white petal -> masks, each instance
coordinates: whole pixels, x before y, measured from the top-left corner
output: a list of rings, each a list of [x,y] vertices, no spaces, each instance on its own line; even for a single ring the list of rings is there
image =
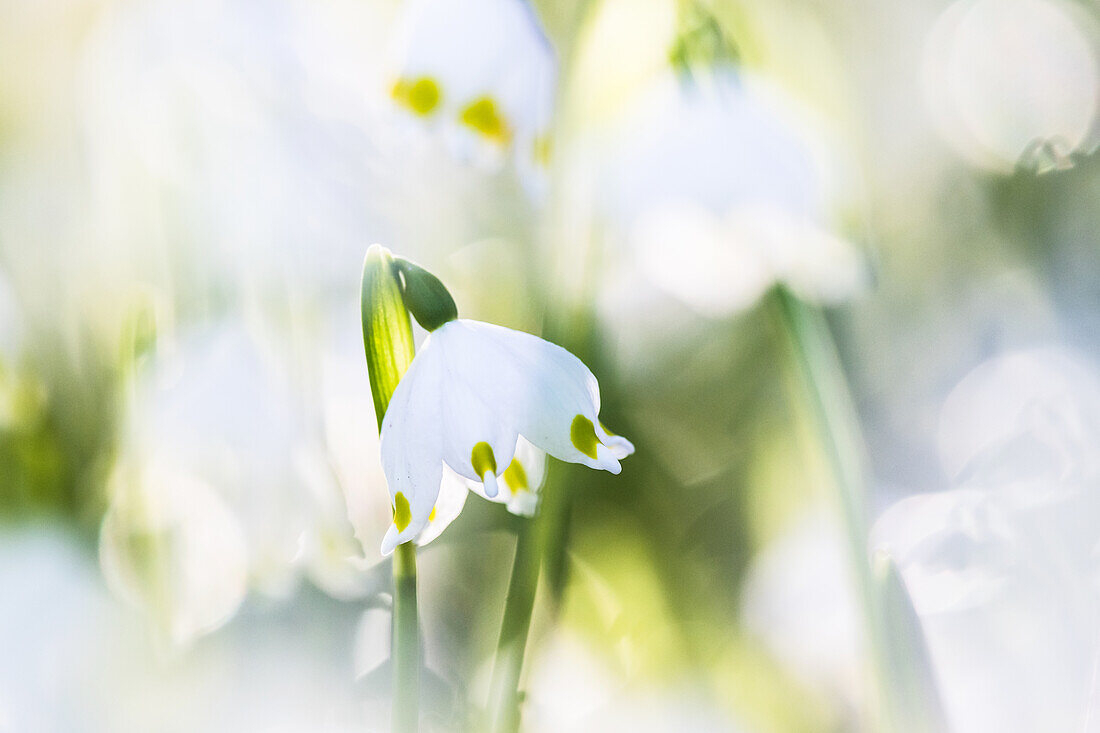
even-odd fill
[[[507,410],[507,396],[500,393],[495,384],[484,380],[481,376],[494,370],[493,358],[470,333],[463,322],[456,321],[444,325],[435,331],[433,348],[439,351],[443,366],[442,418],[444,427],[442,459],[452,470],[468,479],[488,481],[488,492],[493,493],[493,478],[503,473],[512,459],[518,437],[513,423],[503,420]],[[473,465],[473,451],[479,443],[487,443],[491,449],[496,466],[491,476],[486,476],[482,466],[480,470]]]
[[[635,448],[632,442],[621,436],[615,435],[609,432],[598,421],[595,425],[595,432],[601,443],[607,447],[611,455],[620,461],[631,455],[635,452]]]
[[[571,441],[571,426],[578,416],[594,424],[598,423],[599,393],[597,380],[581,361],[564,349],[530,334],[476,321],[461,321],[471,348],[483,355],[483,368],[468,376],[483,390],[496,395],[506,421],[535,446],[560,459],[618,473],[621,469],[618,461],[606,446],[598,444],[595,458],[580,451]]]
[[[446,527],[458,517],[464,506],[468,493],[466,482],[463,478],[445,466],[439,494],[433,512],[427,525],[416,539],[416,544],[420,546],[427,544],[439,536]]]
[[[395,390],[383,421],[380,441],[383,469],[392,501],[397,505],[399,493],[409,504],[412,520],[403,529],[392,523],[382,543],[382,553],[387,556],[397,545],[414,539],[425,526],[438,497],[443,472],[442,455],[442,353],[430,347],[433,338],[429,337]]]
[[[500,484],[505,488],[495,495],[489,495],[481,482],[466,481],[465,486],[471,491],[495,503],[504,503],[511,513],[523,516],[532,516],[536,513],[539,501],[538,493],[546,476],[546,454],[521,436],[518,441],[512,463],[518,463],[526,480],[526,486],[519,487],[512,485],[507,469]]]

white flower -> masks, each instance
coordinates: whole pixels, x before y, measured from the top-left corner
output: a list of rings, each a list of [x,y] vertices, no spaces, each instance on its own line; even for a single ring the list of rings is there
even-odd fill
[[[115,475],[113,497],[100,529],[99,556],[102,570],[112,591],[149,615],[172,645],[185,645],[222,625],[235,614],[247,591],[248,547],[244,529],[234,514],[213,488],[153,460],[135,470],[122,469]]]
[[[1090,730],[1100,689],[1095,669],[1100,656],[1100,553],[1100,497],[1094,447],[1100,434],[1100,375],[1093,365],[1067,350],[1048,348],[1014,352],[991,359],[968,374],[947,398],[941,416],[940,449],[944,466],[960,483],[953,490],[909,496],[881,514],[871,533],[871,548],[888,553],[896,562],[924,628],[930,656],[953,730]]]
[[[416,539],[432,520],[432,512],[450,508],[452,480],[445,480],[449,470],[466,481],[481,483],[485,496],[495,499],[501,492],[498,477],[505,476],[518,452],[522,458],[527,449],[520,446],[521,438],[558,459],[619,473],[621,460],[633,452],[633,445],[625,439],[608,433],[598,420],[600,401],[597,380],[583,363],[567,351],[532,335],[461,318],[442,325],[430,334],[394,393],[383,422],[381,436],[382,463],[395,509],[394,521],[383,540],[382,553],[389,554],[397,544]],[[448,507],[436,506],[445,499]]]
[[[389,91],[395,102],[404,110],[438,128],[460,156],[491,164],[499,162],[507,150],[514,150],[521,171],[546,163],[550,112],[554,91],[556,70],[552,51],[531,9],[521,0],[424,0],[407,4],[395,49],[395,68]]]
[[[539,502],[538,492],[545,478],[546,470],[546,454],[521,436],[518,441],[512,462],[502,475],[503,485],[498,484],[500,491],[494,496],[490,496],[486,493],[483,482],[464,479],[464,483],[468,489],[493,502],[505,504],[510,512],[522,516],[535,516]]]
[[[308,429],[307,414],[277,362],[250,330],[233,320],[182,339],[174,350],[166,340],[137,380],[127,418],[126,435],[120,447],[119,476],[112,485],[111,505],[101,531],[101,560],[114,588],[128,597],[155,599],[154,615],[165,623],[173,642],[183,643],[225,621],[241,600],[233,593],[253,588],[276,598],[287,598],[304,575],[335,597],[349,597],[358,594],[359,552],[343,501],[323,449]],[[143,568],[148,553],[134,538],[145,540],[164,567]],[[193,568],[206,568],[203,578]]]
[[[724,316],[751,306],[763,292],[776,283],[784,283],[804,298],[821,302],[839,301],[859,291],[867,274],[855,246],[832,233],[827,216],[840,176],[825,146],[814,140],[818,127],[770,84],[750,75],[719,71],[709,78],[692,83],[669,73],[659,78],[614,133],[616,138],[605,176],[608,213],[618,225],[645,278],[705,316]],[[673,246],[678,254],[676,267],[668,266],[668,252]]]
[[[931,31],[924,52],[924,88],[937,124],[949,144],[973,165],[1009,174],[1019,162],[1043,166],[1061,164],[1071,152],[1090,149],[1096,141],[1093,130],[1100,98],[1100,69],[1095,48],[1096,25],[1076,4],[1045,0],[959,0],[947,8]],[[1052,154],[1054,161],[1025,160],[1029,154]]]

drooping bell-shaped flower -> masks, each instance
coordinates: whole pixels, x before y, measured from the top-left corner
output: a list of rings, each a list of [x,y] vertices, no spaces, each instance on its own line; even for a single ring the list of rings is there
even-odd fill
[[[521,0],[422,0],[408,3],[400,22],[389,92],[398,107],[442,134],[454,152],[477,163],[496,165],[512,150],[521,174],[531,173],[546,162],[550,113],[554,91],[556,70],[552,50],[531,8]]]
[[[394,522],[383,540],[382,553],[390,553],[396,545],[415,538],[428,526],[441,494],[440,486],[448,469],[467,481],[480,483],[487,498],[500,496],[502,479],[510,491],[517,472],[507,475],[517,454],[527,452],[521,440],[559,459],[617,473],[621,471],[620,460],[634,452],[632,443],[607,431],[598,420],[600,401],[598,383],[589,369],[568,351],[533,335],[477,321],[458,319],[446,322],[430,334],[395,391],[382,424],[381,443],[382,462],[395,508]]]
[[[866,281],[865,265],[855,245],[836,234],[830,220],[844,179],[831,147],[818,140],[827,128],[769,80],[728,67],[720,67],[708,74],[686,79],[670,71],[656,78],[615,130],[604,178],[608,213],[643,278],[705,316],[722,317],[751,307],[767,289],[781,283],[806,300],[829,303],[843,300],[859,291]],[[678,266],[667,266],[668,243],[676,242]]]
[[[545,470],[546,455],[619,474],[621,460],[635,451],[630,441],[608,432],[599,421],[600,398],[597,381],[589,369],[569,351],[530,334],[472,320],[458,319],[456,304],[440,280],[414,263],[393,256],[378,244],[368,250],[364,266],[362,305],[365,350],[379,428],[382,465],[392,503],[393,519],[382,543],[382,554],[390,554],[397,545],[413,541],[421,545],[435,538],[462,511],[468,489],[505,505],[516,514],[533,515]],[[414,356],[410,315],[430,333]]]

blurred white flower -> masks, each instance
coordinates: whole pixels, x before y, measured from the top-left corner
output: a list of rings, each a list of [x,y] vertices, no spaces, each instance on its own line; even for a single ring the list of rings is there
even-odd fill
[[[636,731],[640,733],[658,733],[687,730],[702,733],[730,733],[741,729],[730,717],[706,698],[704,691],[685,684],[681,689],[634,683],[592,652],[592,645],[566,632],[558,631],[532,657],[523,716],[523,729],[535,733],[569,730],[584,733],[599,731]]]
[[[744,589],[743,619],[748,629],[762,638],[778,659],[804,682],[843,700],[855,710],[864,702],[864,673],[868,649],[854,576],[843,530],[838,521],[825,507],[808,512],[762,550],[751,565]]]
[[[101,566],[111,590],[149,615],[173,645],[184,645],[224,624],[237,610],[247,591],[247,549],[243,528],[215,491],[205,484],[153,463],[131,470],[124,468],[115,476],[112,501],[101,526],[99,552]]]
[[[1096,51],[1097,31],[1082,7],[1056,0],[958,0],[944,11],[931,32],[925,47],[923,80],[927,99],[942,134],[955,150],[974,166],[1009,173],[1020,162],[1040,168],[1062,165],[1070,153],[1090,148],[1096,141],[1090,139],[1100,98],[1100,70]]]
[[[207,287],[256,288],[276,286],[306,289],[320,297],[335,292],[362,260],[362,242],[381,225],[377,209],[383,160],[371,136],[376,116],[365,93],[381,70],[384,23],[378,3],[335,0],[319,3],[302,0],[275,0],[260,6],[243,0],[153,0],[139,3],[114,3],[98,16],[88,35],[79,82],[82,144],[87,150],[95,247],[99,250],[122,250],[121,257],[148,260],[151,271],[196,274]],[[191,282],[177,277],[170,284],[186,288]]]
[[[597,381],[588,368],[569,352],[536,336],[481,322],[461,319],[447,322],[430,333],[392,396],[381,430],[381,457],[395,511],[393,523],[383,539],[382,554],[389,554],[396,545],[416,538],[427,526],[440,497],[448,498],[453,480],[443,478],[450,471],[462,479],[481,483],[486,497],[496,497],[500,492],[498,477],[504,476],[510,491],[510,479],[506,475],[516,455],[521,435],[534,446],[560,459],[618,473],[621,469],[619,461],[634,452],[629,440],[608,433],[598,421],[600,402]],[[522,466],[511,475],[527,471]]]
[[[647,279],[704,315],[722,316],[750,307],[771,285],[782,282],[810,301],[834,302],[849,297],[863,286],[866,275],[862,258],[851,244],[831,233],[826,217],[836,173],[822,147],[811,140],[805,115],[794,114],[794,106],[775,89],[758,78],[726,70],[696,81],[669,74],[662,75],[617,130],[605,181],[608,211],[623,232]]]
[[[0,583],[7,593],[0,607],[0,646],[4,651],[4,663],[0,665],[0,731],[7,733],[144,733],[153,730],[169,733],[250,731],[347,733],[368,729],[361,703],[348,681],[348,659],[332,652],[344,645],[351,630],[340,607],[307,596],[287,607],[249,615],[247,623],[231,625],[183,653],[168,653],[145,634],[136,632],[136,614],[112,599],[103,586],[103,578],[83,542],[58,532],[39,529],[0,533]],[[213,573],[222,557],[207,558],[206,573]],[[309,634],[287,632],[309,625]]]
[[[528,183],[548,161],[551,108],[555,91],[556,68],[553,52],[533,10],[524,0],[415,0],[406,4],[393,51],[394,61],[389,87],[390,95],[401,110],[438,130],[459,157],[492,167],[499,165],[509,151],[514,153],[517,167]]]
[[[347,515],[362,548],[373,547],[377,537],[385,532],[392,519],[392,509],[379,488],[385,483],[379,455],[377,424],[363,349],[359,314],[351,307],[346,312],[355,318],[332,317],[331,322],[335,324],[333,343],[319,349],[322,353],[320,368],[320,396],[323,439],[327,455],[344,496]],[[377,556],[368,551],[366,561],[371,562]]]
[[[120,477],[101,537],[103,564],[123,585],[147,582],[141,563],[167,563],[188,568],[202,566],[219,589],[240,584],[276,596],[286,596],[304,573],[335,596],[356,595],[360,556],[335,479],[309,431],[302,408],[257,341],[239,325],[228,324],[183,340],[175,352],[166,345],[135,388],[120,463]],[[223,618],[204,604],[232,610],[228,590],[216,598],[195,579],[182,575],[167,600],[157,595],[157,611],[175,619],[173,637],[179,640],[209,629],[212,617]],[[240,544],[244,573],[238,583],[233,551],[225,550],[225,563],[208,562],[225,542],[231,550]],[[162,593],[154,587],[129,589],[129,595]],[[194,506],[179,496],[195,492]],[[233,581],[220,578],[231,573]]]
[[[1100,377],[1094,367],[1069,351],[1040,349],[1003,355],[979,366],[960,382],[945,403],[941,421],[941,453],[945,466],[961,483],[955,490],[907,497],[884,512],[872,529],[872,547],[894,557],[923,625],[948,716],[956,730],[1034,731],[1039,730],[1089,730],[1098,723],[1096,666],[1100,659],[1100,554],[1100,481],[1092,452],[1100,433]]]
[[[941,460],[949,476],[956,478],[979,472],[987,479],[992,471],[1013,479],[1046,474],[1065,485],[1068,479],[1100,479],[1100,459],[1094,448],[1100,441],[1100,379],[1091,367],[1066,350],[1047,348],[1015,352],[983,363],[957,384],[942,407],[938,440]]]

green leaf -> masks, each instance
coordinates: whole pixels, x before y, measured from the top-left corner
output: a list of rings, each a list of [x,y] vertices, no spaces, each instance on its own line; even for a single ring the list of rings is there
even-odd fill
[[[409,314],[404,301],[394,258],[388,249],[376,244],[368,249],[364,263],[361,292],[362,324],[366,359],[377,421],[380,430],[388,404],[401,378],[413,360],[415,349]]]

